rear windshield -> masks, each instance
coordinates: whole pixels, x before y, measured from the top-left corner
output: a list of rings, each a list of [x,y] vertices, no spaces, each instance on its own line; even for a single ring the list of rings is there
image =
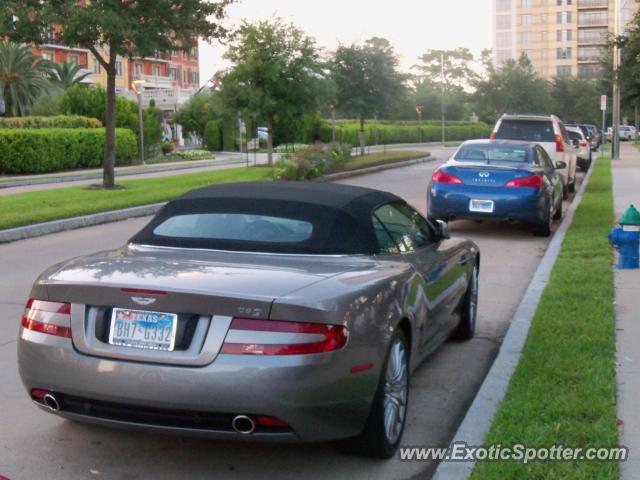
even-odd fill
[[[313,225],[309,222],[292,218],[277,217],[264,215],[254,215],[234,213],[193,213],[195,214],[177,215],[169,218],[156,227],[153,231],[156,236],[179,238],[191,238],[246,241],[257,241],[273,243],[296,243],[303,242],[309,239],[313,231]]]
[[[573,132],[575,131],[568,130],[567,132],[571,140],[577,139],[578,140],[582,140],[582,135],[577,132]]]
[[[509,119],[504,119],[501,123],[496,135],[497,139],[519,140],[537,142],[555,142],[555,135],[552,122],[548,121],[521,120]]]
[[[470,144],[468,145],[462,145],[456,153],[454,159],[458,161],[471,161],[504,162],[529,163],[530,159],[530,149],[517,146],[509,146],[485,144]]]

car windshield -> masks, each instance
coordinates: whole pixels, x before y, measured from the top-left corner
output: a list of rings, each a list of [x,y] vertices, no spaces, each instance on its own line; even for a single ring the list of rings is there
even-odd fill
[[[169,218],[156,227],[152,232],[156,235],[166,237],[250,241],[264,241],[274,243],[298,243],[309,239],[313,231],[313,225],[309,222],[295,219],[262,215],[255,215],[232,213],[197,213],[195,214],[177,215]]]
[[[577,139],[578,140],[582,140],[582,137],[580,133],[573,131],[569,130],[567,131],[571,140]]]
[[[510,119],[503,119],[495,137],[499,139],[518,140],[540,142],[555,142],[555,135],[552,122],[548,121],[522,120]]]
[[[529,163],[530,160],[529,149],[521,146],[500,145],[490,144],[467,144],[461,146],[454,156],[454,160],[461,161],[512,162],[515,163]]]

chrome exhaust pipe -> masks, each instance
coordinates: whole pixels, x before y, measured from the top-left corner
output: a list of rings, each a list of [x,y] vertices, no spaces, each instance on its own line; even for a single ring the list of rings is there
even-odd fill
[[[44,405],[50,410],[53,412],[59,412],[60,410],[60,405],[57,399],[53,394],[47,393],[43,398]]]
[[[255,429],[255,424],[254,420],[249,417],[245,415],[238,415],[232,419],[232,427],[234,430],[236,432],[243,435],[249,435],[253,433]]]

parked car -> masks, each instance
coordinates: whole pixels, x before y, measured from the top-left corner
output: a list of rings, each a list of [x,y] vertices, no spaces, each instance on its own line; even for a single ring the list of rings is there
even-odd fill
[[[562,218],[562,181],[558,171],[566,168],[564,161],[559,160],[554,163],[541,145],[533,142],[526,142],[495,140],[471,140],[463,143],[449,160],[433,173],[427,195],[428,216],[432,221],[441,220],[448,221],[458,219],[497,220],[522,221],[534,226],[534,233],[545,236],[550,235],[553,221]]]
[[[576,149],[578,166],[581,170],[586,171],[589,169],[592,161],[592,153],[589,142],[587,140],[581,128],[568,126],[566,128],[570,138],[574,144],[574,148]]]
[[[575,191],[576,179],[576,154],[563,123],[556,115],[516,114],[504,114],[497,122],[491,135],[491,139],[514,140],[536,142],[543,147],[555,165],[562,161],[565,167],[557,170],[561,176],[563,185],[563,198],[567,199],[569,193]]]
[[[347,438],[342,445],[350,451],[381,458],[391,457],[400,443],[406,419],[410,373],[450,335],[469,340],[474,334],[478,301],[479,248],[470,240],[450,238],[446,223],[432,224],[399,197],[389,193],[345,185],[304,182],[269,182],[219,185],[193,191],[168,204],[122,248],[78,258],[51,267],[36,280],[22,318],[18,343],[19,372],[31,399],[41,409],[69,419],[101,424],[232,439],[276,441],[324,441]]]
[[[589,144],[591,151],[597,151],[600,144],[599,141],[599,134],[597,129],[594,125],[584,124],[567,124],[564,126],[568,129],[570,127],[575,128],[579,128],[582,132],[585,138]]]
[[[637,132],[635,131],[635,127],[628,126],[624,125],[620,125],[618,129],[618,138],[622,141],[628,141],[637,139]],[[612,127],[608,127],[606,134],[607,141],[611,142],[612,137],[613,133],[612,134],[613,128]]]

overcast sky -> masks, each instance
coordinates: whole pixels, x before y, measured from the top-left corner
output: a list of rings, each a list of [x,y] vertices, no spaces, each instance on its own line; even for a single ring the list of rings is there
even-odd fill
[[[340,43],[349,44],[375,36],[387,38],[394,46],[400,57],[402,68],[408,70],[426,49],[452,49],[460,46],[469,48],[477,57],[483,48],[491,48],[491,0],[271,0],[242,0],[228,7],[228,18],[226,22],[230,27],[244,20],[252,21],[280,16],[286,21],[294,23],[316,39],[318,45],[330,52]],[[229,65],[222,58],[224,47],[218,44],[200,44],[200,76],[202,84],[217,71],[225,68]]]

